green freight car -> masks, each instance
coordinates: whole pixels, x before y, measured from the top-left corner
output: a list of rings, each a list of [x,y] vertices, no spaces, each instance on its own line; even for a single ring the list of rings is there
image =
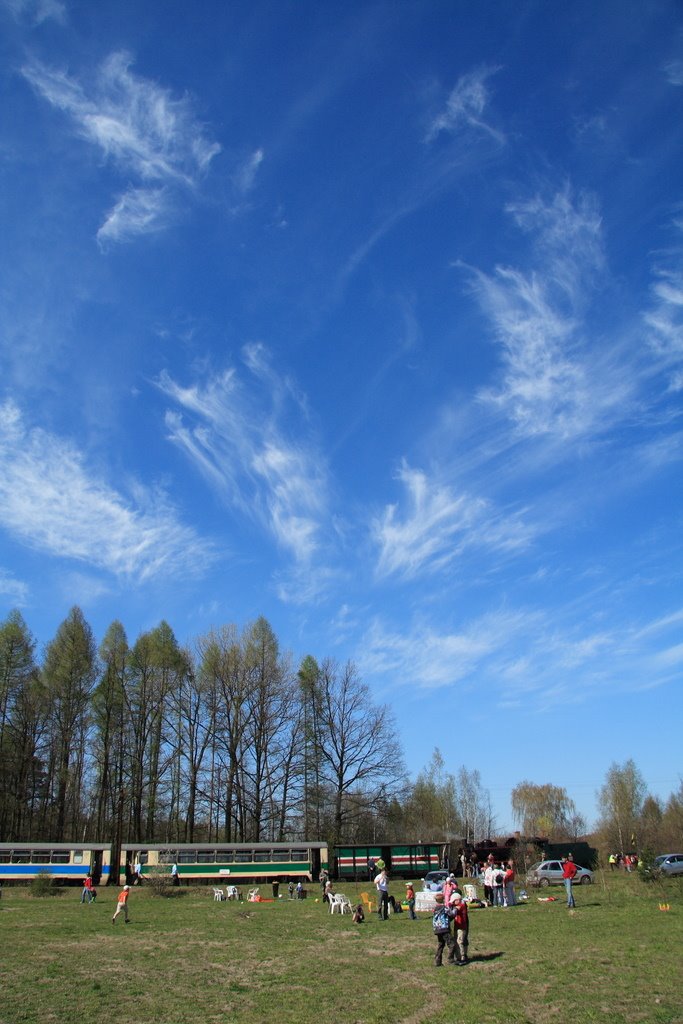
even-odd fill
[[[335,847],[334,856],[334,876],[340,880],[365,881],[375,877],[377,867],[382,863],[393,878],[400,877],[412,879],[423,877],[428,871],[440,868],[443,862],[444,843],[401,843],[399,844],[373,844]]]

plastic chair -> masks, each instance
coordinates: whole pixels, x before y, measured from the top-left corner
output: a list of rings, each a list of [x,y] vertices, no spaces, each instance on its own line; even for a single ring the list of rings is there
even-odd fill
[[[218,888],[213,888],[214,897],[214,901],[220,902],[225,900],[226,896],[222,889]]]
[[[369,913],[375,912],[376,906],[373,900],[371,900],[369,894],[366,892],[360,892],[360,898],[363,904],[364,909]]]

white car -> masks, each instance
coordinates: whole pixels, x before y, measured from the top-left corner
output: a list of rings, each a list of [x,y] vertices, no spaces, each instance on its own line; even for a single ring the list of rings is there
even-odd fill
[[[544,887],[554,884],[562,885],[564,882],[562,862],[556,859],[552,859],[536,863],[529,868],[526,878],[527,885],[539,887]],[[577,871],[572,882],[586,885],[593,883],[593,872],[576,864]]]

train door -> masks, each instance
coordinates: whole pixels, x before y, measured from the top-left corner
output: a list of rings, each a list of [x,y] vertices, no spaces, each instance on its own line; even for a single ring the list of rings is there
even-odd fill
[[[321,851],[317,848],[312,848],[309,850],[311,870],[310,872],[311,876],[310,881],[315,881],[319,878],[321,867],[321,857],[320,855]]]
[[[392,867],[392,846],[381,846],[381,859],[384,861],[387,872],[390,872]]]
[[[90,874],[94,885],[99,885],[101,880],[102,868],[102,860],[103,854],[102,850],[95,850],[91,852],[90,869]]]

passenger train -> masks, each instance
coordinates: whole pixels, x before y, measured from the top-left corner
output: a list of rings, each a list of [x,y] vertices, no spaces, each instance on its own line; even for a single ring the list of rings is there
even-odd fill
[[[254,882],[317,881],[322,869],[338,880],[366,880],[378,864],[384,862],[392,877],[420,878],[430,870],[443,866],[445,845],[440,843],[367,844],[335,847],[330,861],[327,843],[303,841],[297,843],[218,843],[170,844],[123,843],[118,865],[112,865],[112,843],[80,843],[18,842],[0,843],[0,883],[30,882],[37,874],[47,872],[62,884],[80,884],[89,873],[97,886],[133,881],[138,869],[143,881],[146,875],[170,871],[176,863],[181,883]]]
[[[122,844],[119,865],[112,865],[112,845],[100,843],[12,843],[0,843],[0,883],[29,882],[40,873],[48,873],[61,883],[81,883],[89,873],[96,885],[117,884],[134,880],[137,866],[142,877],[160,871],[170,873],[173,863],[177,865],[179,878],[183,882],[239,882],[317,880],[322,869],[329,869],[327,844],[323,842],[219,844]]]

